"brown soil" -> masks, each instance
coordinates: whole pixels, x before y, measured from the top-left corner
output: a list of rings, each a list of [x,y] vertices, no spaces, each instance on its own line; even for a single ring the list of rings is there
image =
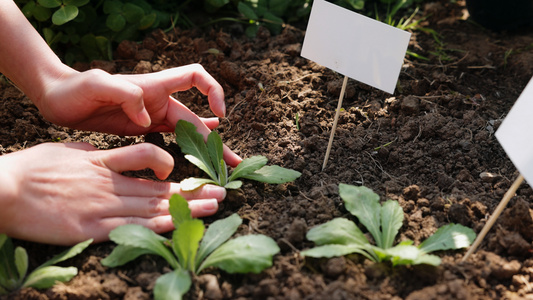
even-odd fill
[[[245,183],[242,189],[229,195],[217,215],[203,220],[208,223],[236,212],[245,220],[238,233],[263,233],[276,240],[282,252],[274,258],[274,266],[260,274],[232,275],[213,269],[196,278],[187,299],[533,299],[533,261],[531,257],[533,234],[532,188],[525,183],[474,256],[465,263],[460,262],[465,251],[438,252],[443,261],[441,266],[392,267],[374,264],[358,256],[324,259],[302,259],[298,251],[314,246],[304,238],[309,228],[340,216],[349,217],[338,194],[338,183],[369,186],[383,198],[398,200],[405,212],[405,220],[398,240],[411,239],[419,243],[441,226],[451,222],[460,223],[479,231],[518,173],[493,134],[533,74],[533,29],[516,32],[491,32],[464,20],[464,2],[442,2],[425,6],[425,14],[431,16],[423,25],[440,33],[441,46],[428,33],[414,32],[410,48],[430,61],[407,57],[395,94],[390,95],[350,79],[329,163],[325,171],[321,169],[342,80],[340,75],[299,56],[305,31],[288,26],[278,37],[261,30],[256,40],[245,39],[237,27],[230,30],[155,32],[141,44],[125,43],[118,48],[115,62],[93,62],[91,66],[122,73],[143,73],[200,62],[225,88],[228,115],[217,129],[226,144],[242,157],[265,154],[271,163],[301,171],[303,176],[294,183],[276,186],[257,183]],[[109,269],[99,263],[114,247],[113,242],[90,246],[82,255],[64,263],[79,267],[80,273],[70,282],[45,290],[25,289],[1,299],[150,299],[155,279],[169,269],[164,261],[154,256],[145,256],[121,268]],[[5,83],[0,91],[4,103],[0,112],[1,153],[17,151],[43,142],[58,141],[64,142],[85,141],[105,150],[147,140],[167,149],[177,158],[176,170],[170,179],[174,181],[202,174],[183,159],[171,134],[153,134],[143,137],[123,137],[61,128],[44,120],[28,99]],[[29,251],[32,268],[64,248],[17,241]],[[181,101],[203,116],[210,116],[205,97],[194,89],[177,95]],[[138,175],[153,176],[148,172]]]

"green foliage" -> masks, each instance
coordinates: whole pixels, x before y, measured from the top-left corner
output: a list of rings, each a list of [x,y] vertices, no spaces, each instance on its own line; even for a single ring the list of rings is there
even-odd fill
[[[324,224],[312,228],[307,234],[307,239],[312,241],[319,246],[301,252],[302,255],[312,257],[328,257],[341,256],[353,253],[358,253],[375,262],[390,262],[393,266],[402,265],[427,264],[437,266],[442,262],[438,256],[427,254],[435,251],[452,250],[468,247],[472,243],[476,236],[473,230],[458,224],[451,224],[441,227],[430,237],[418,246],[414,246],[412,241],[408,240],[393,246],[394,241],[403,222],[403,212],[397,201],[388,200],[382,206],[379,202],[379,196],[371,190],[363,186],[359,187],[345,184],[339,184],[339,195],[344,201],[346,209],[358,219],[366,228],[375,240],[376,246],[371,244],[360,229],[350,220],[343,218],[336,218]]]
[[[110,233],[110,239],[118,244],[109,256],[102,260],[103,265],[111,267],[119,266],[131,261],[144,254],[153,254],[162,256],[174,270],[160,277],[156,282],[154,289],[154,299],[180,299],[189,289],[191,285],[190,271],[197,274],[209,267],[216,267],[231,273],[258,273],[272,265],[272,257],[280,251],[275,241],[265,235],[252,235],[242,236],[229,240],[242,223],[242,219],[236,214],[212,223],[206,230],[202,221],[191,217],[191,213],[186,200],[179,195],[173,195],[169,201],[169,209],[175,227],[171,241],[142,226],[132,224],[118,227]]]
[[[117,43],[123,40],[138,40],[148,31],[170,25],[171,18],[179,18],[177,3],[170,6],[160,1],[134,0],[130,1],[112,0],[91,1],[87,0],[15,0],[24,14],[41,34],[52,49],[56,50],[64,50],[65,59],[68,64],[77,61],[100,59],[111,59],[112,43]]]
[[[20,246],[15,248],[10,238],[4,234],[0,234],[0,295],[8,294],[10,292],[22,288],[30,287],[43,289],[51,287],[58,281],[63,282],[68,281],[77,274],[78,270],[74,267],[58,267],[52,265],[70,258],[80,253],[92,243],[92,239],[82,242],[54,257],[43,264],[27,275],[28,269],[28,256],[26,250]]]
[[[211,179],[201,178],[187,178],[180,183],[181,189],[186,191],[190,191],[209,183],[225,187],[227,189],[236,189],[241,187],[242,181],[236,179],[243,178],[273,184],[280,184],[293,181],[302,175],[300,172],[278,166],[265,166],[268,160],[263,156],[255,156],[245,159],[228,176],[228,169],[223,157],[223,144],[218,132],[212,131],[209,135],[206,142],[201,134],[197,132],[194,124],[183,120],[179,120],[175,127],[176,141],[185,155],[185,158],[198,167],[208,175]]]

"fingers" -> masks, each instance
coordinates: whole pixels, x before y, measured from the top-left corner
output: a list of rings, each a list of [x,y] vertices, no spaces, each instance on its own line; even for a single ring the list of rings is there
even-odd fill
[[[162,149],[154,145],[147,143],[142,144],[138,144],[126,147],[118,148],[109,150],[99,151],[95,158],[99,164],[104,166],[115,172],[120,173],[126,171],[141,170],[147,168],[151,168],[159,179],[166,179],[173,169],[174,164],[174,160],[171,155]]]
[[[162,85],[168,94],[169,95],[175,92],[187,90],[193,87],[195,87],[202,93],[208,97],[209,104],[211,109],[216,116],[221,117],[225,117],[226,109],[224,99],[224,92],[222,86],[199,64],[193,64],[170,69],[154,73],[147,74],[150,78],[147,82],[155,86]]]
[[[205,125],[211,130],[215,129],[220,123],[219,118],[216,117],[212,118],[204,118],[200,117],[200,118]]]

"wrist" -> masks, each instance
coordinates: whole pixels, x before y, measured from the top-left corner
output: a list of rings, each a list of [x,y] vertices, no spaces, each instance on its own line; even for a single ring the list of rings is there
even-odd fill
[[[17,176],[16,165],[13,161],[13,159],[16,154],[8,154],[0,156],[0,207],[3,207],[0,211],[0,233],[10,234],[9,228],[17,225],[12,223],[12,216],[17,213],[14,209],[17,203],[19,183],[18,185]]]

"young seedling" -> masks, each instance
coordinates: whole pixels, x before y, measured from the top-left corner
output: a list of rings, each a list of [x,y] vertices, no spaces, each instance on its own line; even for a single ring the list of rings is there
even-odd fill
[[[442,260],[437,256],[428,254],[435,251],[465,248],[469,246],[475,238],[475,232],[471,229],[458,224],[451,224],[441,227],[431,236],[418,246],[413,246],[413,241],[407,240],[393,246],[394,241],[403,222],[403,212],[398,202],[391,200],[386,201],[382,206],[379,202],[379,196],[370,189],[363,186],[359,187],[345,184],[339,184],[339,193],[345,204],[346,209],[362,223],[374,238],[376,245],[371,244],[360,229],[350,220],[343,218],[336,218],[324,224],[314,227],[305,236],[319,246],[301,252],[302,256],[317,257],[327,257],[342,256],[354,253],[358,253],[375,262],[391,262],[393,266],[400,265],[407,265],[426,264],[438,266]]]
[[[228,169],[223,157],[223,144],[218,132],[212,131],[208,136],[206,144],[202,135],[196,131],[196,127],[191,123],[183,120],[179,120],[175,128],[176,137],[176,141],[185,155],[185,158],[205,172],[211,178],[187,178],[180,183],[181,189],[185,191],[191,191],[205,184],[213,184],[225,187],[227,189],[239,189],[242,185],[242,181],[236,179],[243,178],[273,184],[280,184],[293,181],[302,175],[300,172],[274,165],[270,166],[266,166],[268,159],[263,156],[255,156],[245,159],[228,176]]]
[[[78,271],[76,267],[61,267],[52,265],[70,258],[80,253],[92,243],[92,239],[82,242],[54,257],[43,264],[27,275],[28,269],[28,256],[26,250],[20,246],[15,248],[10,238],[4,234],[0,234],[0,295],[4,295],[19,289],[29,287],[44,289],[51,287],[57,282],[66,282],[76,276]]]
[[[173,195],[169,201],[169,209],[175,227],[171,241],[140,225],[131,224],[118,227],[110,233],[110,239],[118,244],[109,256],[100,262],[104,265],[110,267],[120,266],[144,254],[152,254],[162,256],[174,271],[168,273],[157,279],[154,288],[154,299],[180,299],[190,289],[191,283],[190,272],[197,274],[209,267],[217,267],[229,273],[258,273],[272,265],[272,257],[280,251],[275,241],[265,235],[247,235],[228,240],[236,231],[242,220],[236,213],[228,217],[214,222],[206,230],[202,221],[191,217],[187,202],[181,195]]]

